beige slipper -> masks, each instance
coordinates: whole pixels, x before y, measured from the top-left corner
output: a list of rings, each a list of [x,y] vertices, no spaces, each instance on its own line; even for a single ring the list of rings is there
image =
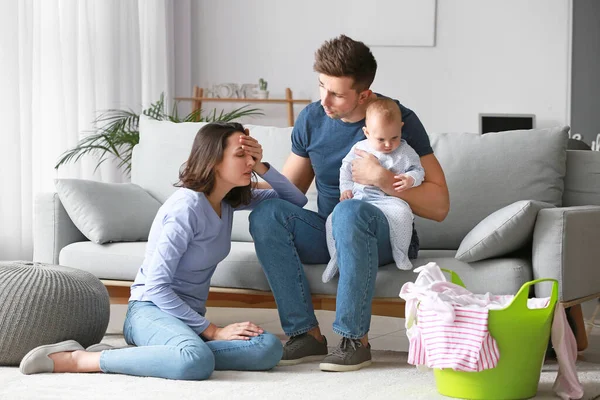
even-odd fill
[[[84,350],[82,346],[77,342],[73,340],[69,340],[58,343],[40,346],[33,349],[24,356],[19,366],[20,372],[27,375],[41,373],[51,373],[54,369],[54,361],[47,356],[54,353],[80,350]]]

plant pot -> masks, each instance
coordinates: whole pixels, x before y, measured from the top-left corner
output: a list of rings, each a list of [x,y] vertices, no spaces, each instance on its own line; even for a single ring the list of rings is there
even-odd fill
[[[257,93],[257,98],[260,99],[268,99],[269,91],[267,90],[258,90]]]

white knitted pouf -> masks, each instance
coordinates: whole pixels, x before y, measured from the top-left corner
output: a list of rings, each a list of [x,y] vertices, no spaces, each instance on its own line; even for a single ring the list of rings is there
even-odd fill
[[[18,365],[25,354],[37,346],[73,339],[85,347],[100,342],[108,326],[110,310],[108,292],[99,279],[87,272],[67,267],[22,261],[0,262],[0,365]]]

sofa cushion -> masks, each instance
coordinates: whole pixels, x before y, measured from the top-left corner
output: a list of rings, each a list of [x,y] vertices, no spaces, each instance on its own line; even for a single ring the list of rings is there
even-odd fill
[[[76,179],[56,179],[55,186],[59,197],[67,213],[77,228],[91,241],[98,243],[147,240],[152,223],[160,206],[159,202],[138,185],[127,183],[106,183],[88,180]]]
[[[100,279],[133,281],[143,261],[146,246],[146,242],[128,242],[101,244],[87,242],[76,242],[64,247],[61,251],[59,257],[59,264],[84,270],[91,273]]]
[[[419,257],[414,264],[420,266],[432,261],[445,268],[451,269],[457,272],[469,289],[476,293],[515,294],[522,284],[532,279],[532,268],[528,256],[522,257],[514,255],[510,257],[480,261],[469,264],[454,258],[456,251],[444,250],[425,250],[420,252]],[[72,243],[62,249],[59,264],[88,271],[101,279],[133,281],[143,260],[145,248],[145,242],[115,243],[101,245],[88,242]],[[231,252],[217,267],[211,280],[211,286],[270,291],[269,284],[256,256],[253,243],[241,242],[232,242]],[[414,281],[416,274],[411,271],[399,271],[394,263],[379,268],[376,280],[375,297],[397,298],[402,285],[409,281]],[[338,276],[328,283],[321,282],[321,277],[326,265],[305,265],[304,269],[311,288],[311,293],[336,295]]]
[[[561,206],[566,168],[566,150],[569,127],[489,133],[483,135],[464,133],[431,135],[432,146],[445,174],[450,194],[450,211],[445,220],[441,223],[416,217],[415,221],[422,249],[458,249],[463,238],[481,221],[487,216],[501,208],[520,200],[534,200],[546,202],[557,206]]]
[[[467,287],[475,293],[515,294],[525,282],[532,280],[532,271],[531,262],[528,255],[521,256],[513,254],[509,257],[486,260],[472,263],[468,263],[455,259],[455,251],[449,250],[422,250],[414,262],[415,266],[425,265],[429,262],[435,262],[439,265],[457,272]],[[258,260],[252,243],[233,242],[230,254],[217,267],[211,281],[211,286],[270,291],[270,287]],[[400,271],[393,263],[379,268],[376,278],[375,297],[392,298],[398,298],[401,286],[405,283],[416,279],[417,274],[411,271]],[[339,276],[324,284],[321,279],[326,264],[304,265],[304,270],[311,289],[310,293],[336,295]]]
[[[551,204],[537,201],[523,200],[511,204],[491,214],[473,228],[462,241],[456,255],[456,259],[467,262],[472,262],[505,255],[518,249],[531,241],[538,211],[544,208],[555,207]]]
[[[195,136],[200,128],[207,123],[175,123],[167,121],[157,121],[142,117],[139,124],[140,138],[139,144],[135,146],[132,159],[132,182],[141,186],[162,203],[177,189],[172,185],[177,182],[180,167],[188,158]],[[263,148],[263,160],[268,162],[280,172],[291,150],[291,133],[292,127],[283,128],[259,126],[244,124],[250,131],[251,135],[257,139]],[[249,211],[235,212],[232,230],[232,241],[252,241],[248,228],[248,219]],[[316,195],[306,194],[311,200],[316,203]],[[314,187],[310,190],[315,191]]]
[[[175,123],[167,121],[156,121],[141,115],[139,125],[139,142],[133,149],[132,159],[131,182],[141,186],[160,202],[163,203],[177,188],[173,185],[178,182],[180,168],[189,156],[196,133],[205,123]]]

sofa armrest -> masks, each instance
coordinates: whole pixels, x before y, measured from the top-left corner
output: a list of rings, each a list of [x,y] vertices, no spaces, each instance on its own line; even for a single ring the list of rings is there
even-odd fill
[[[88,240],[78,229],[73,223],[63,206],[59,198],[57,193],[40,193],[35,197],[34,206],[33,233],[33,260],[37,262],[56,264],[59,262],[59,255],[62,248],[72,243]]]
[[[600,206],[577,206],[575,207],[551,208],[540,210],[537,217],[533,238],[532,257],[533,279],[552,278],[559,281],[559,301],[568,302],[592,295],[600,293],[600,247],[597,242],[600,235]],[[536,289],[536,297],[550,297],[550,285],[540,284]]]

